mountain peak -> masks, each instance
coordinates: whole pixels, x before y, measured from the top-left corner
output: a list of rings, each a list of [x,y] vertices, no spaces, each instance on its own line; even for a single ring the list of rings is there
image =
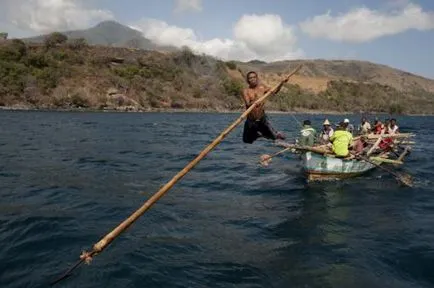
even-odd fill
[[[127,35],[129,35],[134,38],[135,37],[140,37],[143,35],[138,31],[133,29],[118,22],[111,20],[106,20],[108,21],[103,21],[99,23],[95,26],[89,29],[86,30],[89,31],[94,31],[101,34],[105,34],[108,36],[111,34],[120,34],[124,33]]]
[[[100,22],[93,27],[93,28],[97,28],[114,27],[119,27],[130,28],[116,21],[112,20],[106,20],[101,22]]]
[[[84,38],[89,44],[94,45],[114,46],[121,47],[139,48],[144,49],[170,51],[176,50],[174,49],[176,48],[157,45],[150,40],[144,37],[140,31],[133,29],[114,20],[105,20],[88,29],[68,31],[61,32],[71,39]],[[28,42],[34,42],[39,43],[43,42],[46,35],[41,36],[24,39],[22,39]]]

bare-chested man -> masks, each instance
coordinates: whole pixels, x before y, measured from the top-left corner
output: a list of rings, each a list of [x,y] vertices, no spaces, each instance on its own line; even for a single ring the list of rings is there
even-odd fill
[[[246,120],[244,127],[243,138],[243,142],[251,144],[259,137],[263,137],[274,140],[279,139],[286,139],[281,133],[277,133],[271,126],[266,116],[264,106],[264,102],[255,107],[249,114]],[[246,76],[249,87],[243,90],[243,98],[247,109],[259,98],[261,97],[271,89],[263,84],[259,84],[258,74],[253,71],[249,71]],[[281,84],[274,93],[278,93],[282,86]]]

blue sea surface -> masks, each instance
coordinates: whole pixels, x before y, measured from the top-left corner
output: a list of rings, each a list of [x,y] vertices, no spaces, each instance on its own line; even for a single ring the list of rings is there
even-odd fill
[[[258,164],[260,154],[270,154],[280,150],[272,142],[261,139],[251,145],[242,143],[242,124],[237,128],[147,212],[88,265],[82,265],[72,276],[57,284],[58,287],[392,287],[434,287],[434,184],[434,136],[432,132],[434,117],[419,117],[399,116],[397,122],[403,132],[415,133],[416,144],[405,165],[396,170],[414,176],[414,188],[403,187],[390,175],[379,169],[362,177],[336,182],[307,184],[301,173],[298,157],[290,154],[276,157],[267,168]],[[238,113],[102,113],[68,112],[0,111],[0,287],[45,287],[77,261],[82,251],[87,250],[126,218],[185,166],[222,131],[238,117]],[[341,116],[272,114],[269,119],[275,128],[284,132],[291,142],[300,130],[298,122],[309,118],[319,130],[325,117],[335,122],[344,117],[358,123],[360,115]]]

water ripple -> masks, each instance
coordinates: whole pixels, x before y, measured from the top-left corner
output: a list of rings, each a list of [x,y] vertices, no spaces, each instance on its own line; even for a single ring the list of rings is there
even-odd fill
[[[271,143],[260,139],[251,146],[241,142],[242,126],[236,129],[127,231],[117,239],[89,265],[85,266],[63,283],[65,287],[426,287],[434,286],[434,278],[429,270],[434,261],[434,208],[432,180],[434,176],[434,137],[430,128],[434,122],[434,117],[400,117],[401,129],[417,132],[416,145],[405,166],[398,170],[415,176],[415,188],[400,187],[394,178],[379,170],[356,179],[326,183],[304,183],[298,158],[290,155],[275,158],[269,167],[261,167],[258,163],[260,154],[278,151]],[[0,287],[46,287],[49,281],[77,260],[80,253],[91,246],[128,216],[186,165],[239,115],[233,114],[154,113],[73,113],[0,111],[0,194],[2,201],[0,210]],[[271,121],[292,140],[300,129],[290,115],[271,115]],[[297,118],[310,118],[313,123],[322,123],[323,115],[302,115]],[[327,115],[335,123],[341,116]]]

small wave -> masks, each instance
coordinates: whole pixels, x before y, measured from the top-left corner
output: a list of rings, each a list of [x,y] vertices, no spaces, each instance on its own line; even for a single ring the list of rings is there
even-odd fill
[[[65,281],[65,285],[77,287],[140,287],[227,287],[350,286],[383,287],[389,285],[396,287],[420,286],[434,282],[427,270],[411,264],[418,261],[429,268],[433,246],[432,224],[434,201],[432,197],[433,137],[428,118],[411,118],[406,126],[422,136],[403,167],[393,171],[411,174],[415,180],[415,188],[402,188],[392,175],[379,170],[357,178],[326,183],[306,183],[296,160],[290,157],[276,157],[268,168],[258,165],[259,155],[277,150],[268,141],[260,140],[251,145],[242,143],[242,127],[231,134],[199,163],[133,225],[97,257],[97,262]],[[98,113],[92,114],[52,113],[33,115],[0,113],[7,131],[15,131],[1,136],[0,195],[4,201],[0,208],[0,287],[40,287],[76,260],[80,253],[118,225],[191,161],[226,127],[225,122],[234,120],[232,115],[142,113],[138,114]],[[273,117],[275,126],[299,131],[284,114]]]

